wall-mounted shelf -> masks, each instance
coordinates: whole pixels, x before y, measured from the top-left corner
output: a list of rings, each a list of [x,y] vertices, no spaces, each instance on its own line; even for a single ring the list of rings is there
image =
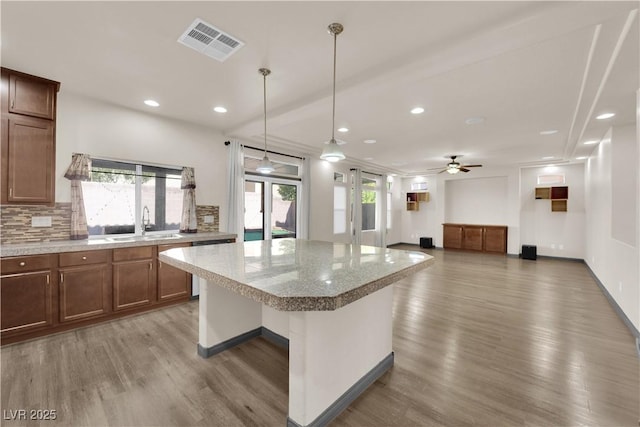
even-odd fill
[[[408,211],[419,211],[419,202],[427,202],[431,199],[428,192],[407,192],[407,196],[406,209]]]
[[[535,189],[535,199],[544,199],[551,200],[551,212],[567,212],[568,186],[560,186],[558,187],[539,187]]]

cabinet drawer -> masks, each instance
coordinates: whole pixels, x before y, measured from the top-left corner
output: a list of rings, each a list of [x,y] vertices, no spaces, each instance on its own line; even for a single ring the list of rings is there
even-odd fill
[[[115,249],[113,251],[113,262],[134,260],[143,259],[149,259],[153,257],[153,246],[146,246],[142,247],[138,247]]]
[[[19,257],[5,258],[1,260],[0,267],[2,274],[16,273],[41,270],[46,270],[51,268],[51,255],[39,255],[37,256],[31,256]]]
[[[59,256],[59,263],[60,267],[73,266],[102,263],[107,263],[109,260],[109,250],[98,250],[94,251],[77,252],[67,253],[61,253]]]

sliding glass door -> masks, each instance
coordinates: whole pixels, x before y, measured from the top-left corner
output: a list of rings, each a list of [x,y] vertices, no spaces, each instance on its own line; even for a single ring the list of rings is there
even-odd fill
[[[245,215],[244,220],[245,226],[244,241],[284,238],[295,238],[298,233],[300,182],[296,181],[269,177],[253,176],[245,181]]]

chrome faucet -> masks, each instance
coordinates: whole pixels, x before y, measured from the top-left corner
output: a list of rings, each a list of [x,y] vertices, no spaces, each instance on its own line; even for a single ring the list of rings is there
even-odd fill
[[[146,205],[143,207],[142,220],[142,235],[145,235],[146,231],[150,224],[150,213],[149,209]],[[146,220],[145,217],[145,212],[146,214]]]

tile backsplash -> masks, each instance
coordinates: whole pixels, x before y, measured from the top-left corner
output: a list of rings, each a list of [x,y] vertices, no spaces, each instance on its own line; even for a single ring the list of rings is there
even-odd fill
[[[219,231],[219,206],[203,205],[197,205],[196,208],[197,224],[197,228],[198,232],[208,232]],[[211,220],[212,222],[206,221]]]
[[[56,203],[54,206],[8,205],[0,205],[0,240],[2,244],[68,240],[70,236],[71,203]],[[219,206],[197,205],[196,212],[199,232],[219,231]],[[51,217],[51,226],[41,227],[32,227],[32,217]]]
[[[68,240],[70,236],[71,203],[56,203],[54,207],[48,206],[14,205],[4,205],[0,206],[0,238],[3,244],[64,240]],[[32,217],[51,217],[51,226],[41,227],[32,227]]]

